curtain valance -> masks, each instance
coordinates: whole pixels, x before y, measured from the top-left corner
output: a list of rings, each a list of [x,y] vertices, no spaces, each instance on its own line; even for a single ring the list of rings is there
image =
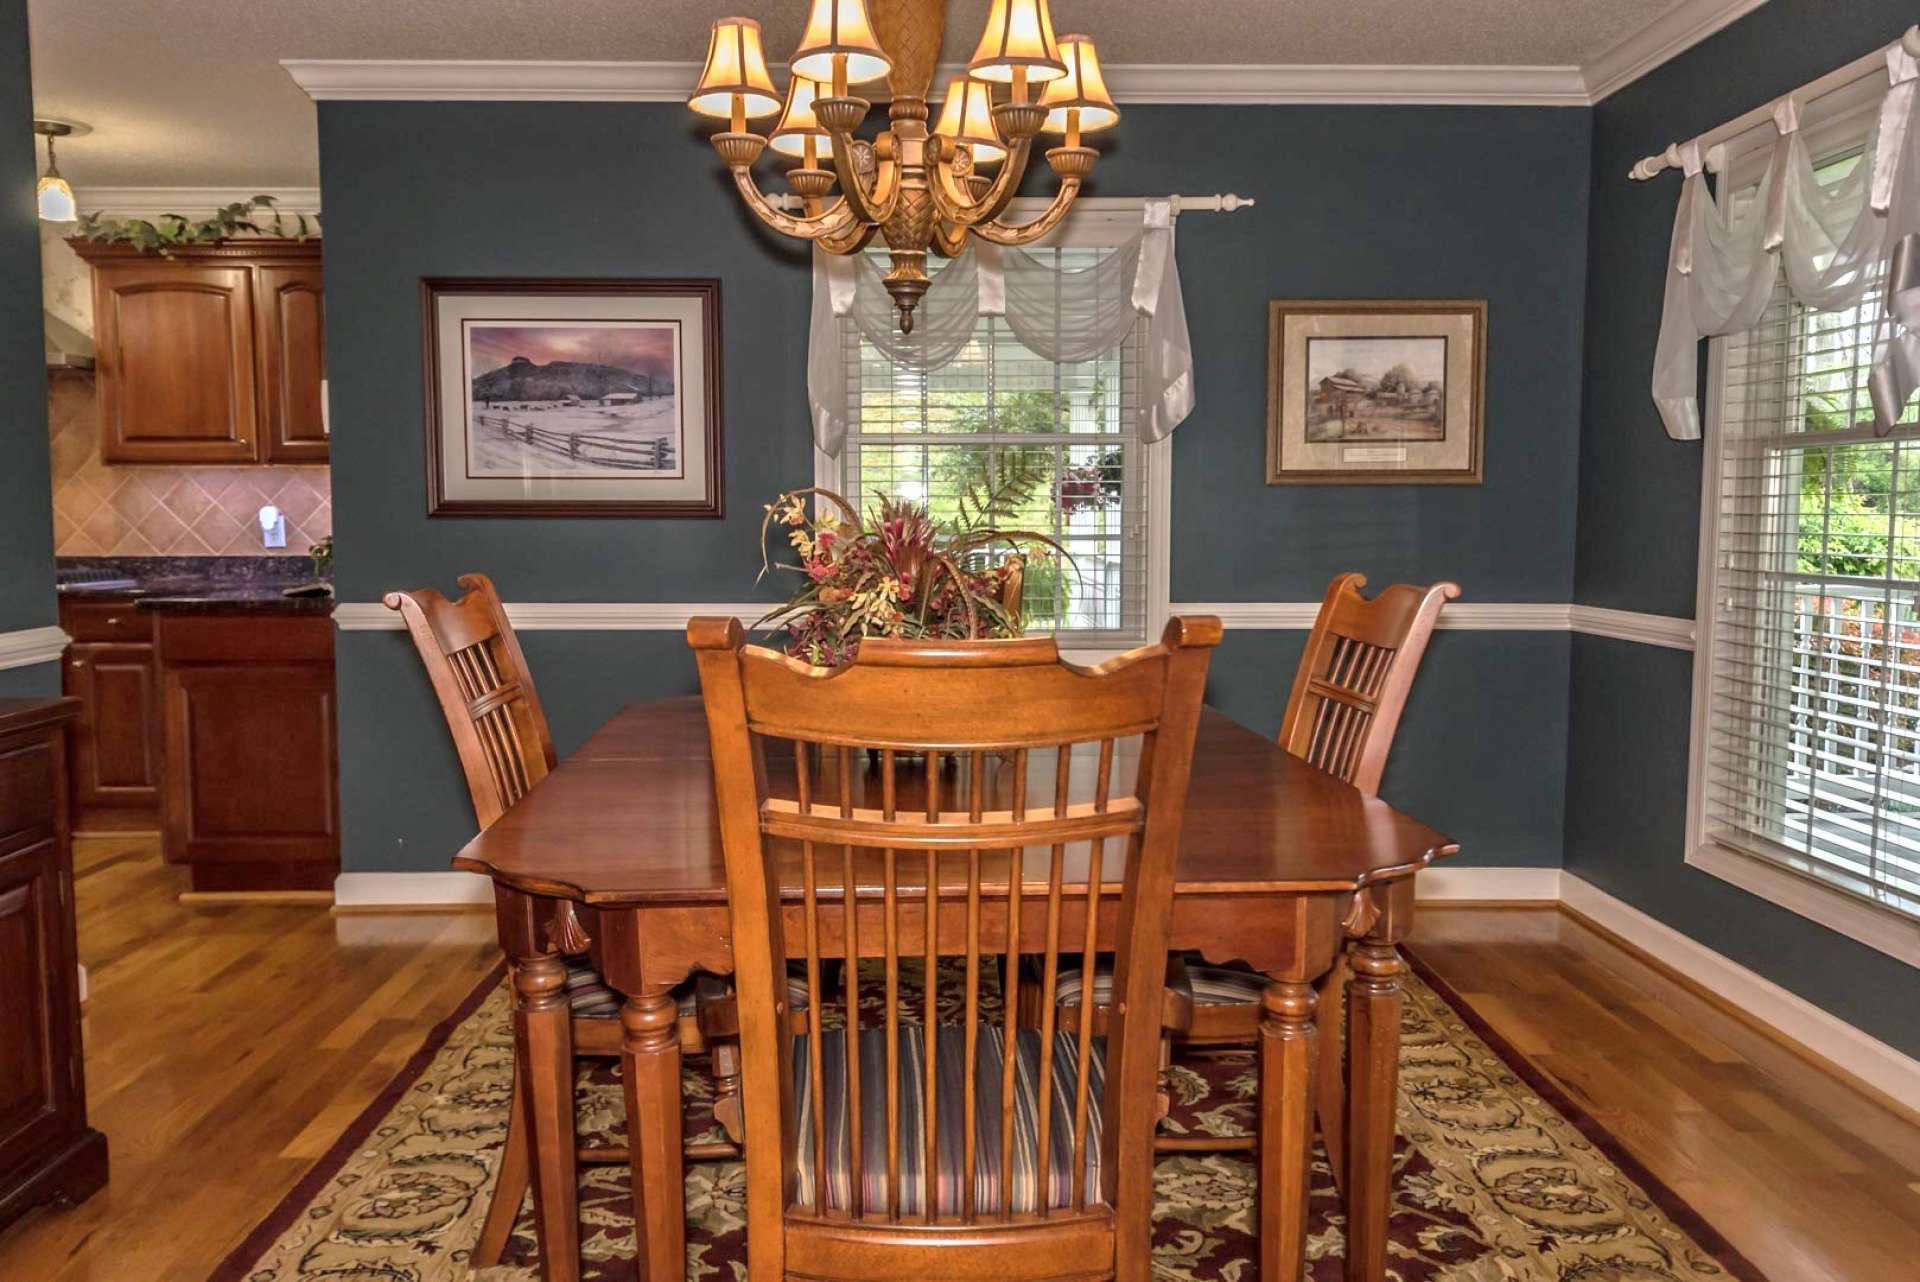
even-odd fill
[[[879,267],[864,254],[842,256],[815,249],[808,381],[816,446],[836,458],[844,446],[854,395],[844,343],[864,339],[898,366],[920,373],[941,369],[961,354],[982,315],[1000,316],[1025,347],[1047,360],[1065,363],[1085,361],[1115,348],[1138,323],[1145,326],[1138,428],[1145,441],[1161,440],[1186,418],[1194,406],[1192,353],[1174,254],[1174,217],[1167,201],[1147,201],[1142,229],[1091,266],[1061,270],[1039,256],[978,241],[935,275],[916,312],[914,332],[901,335]],[[851,339],[842,319],[853,321]]]
[[[1920,156],[1920,129],[1914,128],[1920,63],[1898,43],[1886,52],[1889,85],[1861,162],[1843,179],[1823,187],[1801,134],[1798,105],[1789,97],[1772,111],[1776,140],[1761,182],[1740,192],[1710,190],[1704,173],[1719,169],[1725,151],[1692,143],[1679,148],[1683,179],[1671,246],[1663,313],[1651,391],[1670,437],[1696,440],[1701,434],[1697,397],[1699,340],[1751,329],[1762,317],[1783,268],[1791,296],[1808,307],[1830,311],[1859,305],[1873,286],[1884,281],[1887,314],[1870,379],[1876,429],[1884,433],[1898,419],[1920,380]]]

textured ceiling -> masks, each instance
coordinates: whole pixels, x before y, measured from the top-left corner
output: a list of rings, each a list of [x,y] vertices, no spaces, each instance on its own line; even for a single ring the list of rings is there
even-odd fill
[[[798,37],[806,0],[367,0],[282,0],[237,4],[144,0],[29,0],[37,114],[84,120],[97,131],[62,148],[62,170],[80,186],[312,186],[318,181],[312,105],[277,65],[282,58],[697,61],[704,55],[706,25],[724,10],[759,16],[767,26],[769,56],[783,59]],[[1581,65],[1674,6],[1677,0],[1053,0],[1056,27],[1094,35],[1108,63]],[[946,60],[970,55],[989,0],[951,0]]]

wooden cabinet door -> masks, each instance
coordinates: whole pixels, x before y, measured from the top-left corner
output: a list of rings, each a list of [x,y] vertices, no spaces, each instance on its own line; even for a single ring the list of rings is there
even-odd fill
[[[334,682],[332,663],[296,662],[171,663],[163,665],[165,736],[163,823],[166,858],[193,864],[196,890],[240,888],[222,883],[219,865],[245,870],[246,888],[328,888],[338,864]]]
[[[329,444],[324,422],[322,385],[325,375],[322,272],[316,265],[291,267],[268,266],[260,268],[257,289],[263,459],[273,463],[328,462]]]
[[[64,692],[84,701],[73,741],[72,766],[74,803],[83,807],[156,807],[159,797],[160,703],[153,645],[149,644],[79,644],[68,647]]]
[[[108,463],[186,463],[251,462],[256,458],[258,433],[255,364],[255,326],[251,268],[169,262],[106,263],[95,268],[97,390],[102,426],[102,458]]]
[[[0,1186],[11,1185],[18,1173],[43,1163],[69,1141],[81,1112],[79,1105],[77,1029],[77,980],[58,838],[50,835],[0,856]]]

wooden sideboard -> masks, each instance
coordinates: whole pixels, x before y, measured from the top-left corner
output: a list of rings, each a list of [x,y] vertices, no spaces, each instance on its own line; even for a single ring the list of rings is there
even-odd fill
[[[173,248],[167,257],[142,253],[129,245],[73,239],[67,242],[92,269],[102,461],[113,463],[325,463],[329,457],[322,389],[325,373],[321,246],[318,240],[244,239]]]
[[[107,1177],[106,1138],[88,1125],[80,1021],[72,865],[66,799],[67,740],[79,709],[75,699],[0,699],[0,1227],[37,1205],[49,1201],[80,1202],[104,1185]]]

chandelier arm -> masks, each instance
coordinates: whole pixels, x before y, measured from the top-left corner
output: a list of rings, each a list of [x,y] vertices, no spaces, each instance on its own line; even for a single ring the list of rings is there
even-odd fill
[[[833,164],[842,190],[856,220],[865,223],[882,223],[889,216],[897,186],[896,166],[892,160],[879,160],[871,187],[854,166],[852,158],[856,137],[852,132],[831,131]]]
[[[797,218],[775,209],[756,187],[749,167],[740,166],[733,169],[736,186],[751,210],[768,226],[786,235],[802,239],[815,240],[844,231],[857,223],[847,200],[842,200],[816,217]]]
[[[1083,182],[1075,176],[1062,179],[1060,188],[1049,207],[1030,222],[1013,226],[996,220],[976,224],[971,228],[974,234],[984,240],[1003,246],[1019,246],[1038,240],[1054,229],[1068,213]]]
[[[933,230],[933,246],[940,255],[949,259],[957,258],[964,250],[967,242],[968,229],[943,217],[936,220]]]
[[[855,223],[844,232],[830,234],[822,237],[816,242],[822,250],[840,256],[850,256],[864,250],[879,230],[877,223]]]
[[[978,202],[971,201],[958,188],[948,166],[936,166],[935,198],[942,214],[961,227],[973,227],[997,218],[1018,192],[1031,152],[1031,140],[1021,140],[1012,145],[991,185]]]

